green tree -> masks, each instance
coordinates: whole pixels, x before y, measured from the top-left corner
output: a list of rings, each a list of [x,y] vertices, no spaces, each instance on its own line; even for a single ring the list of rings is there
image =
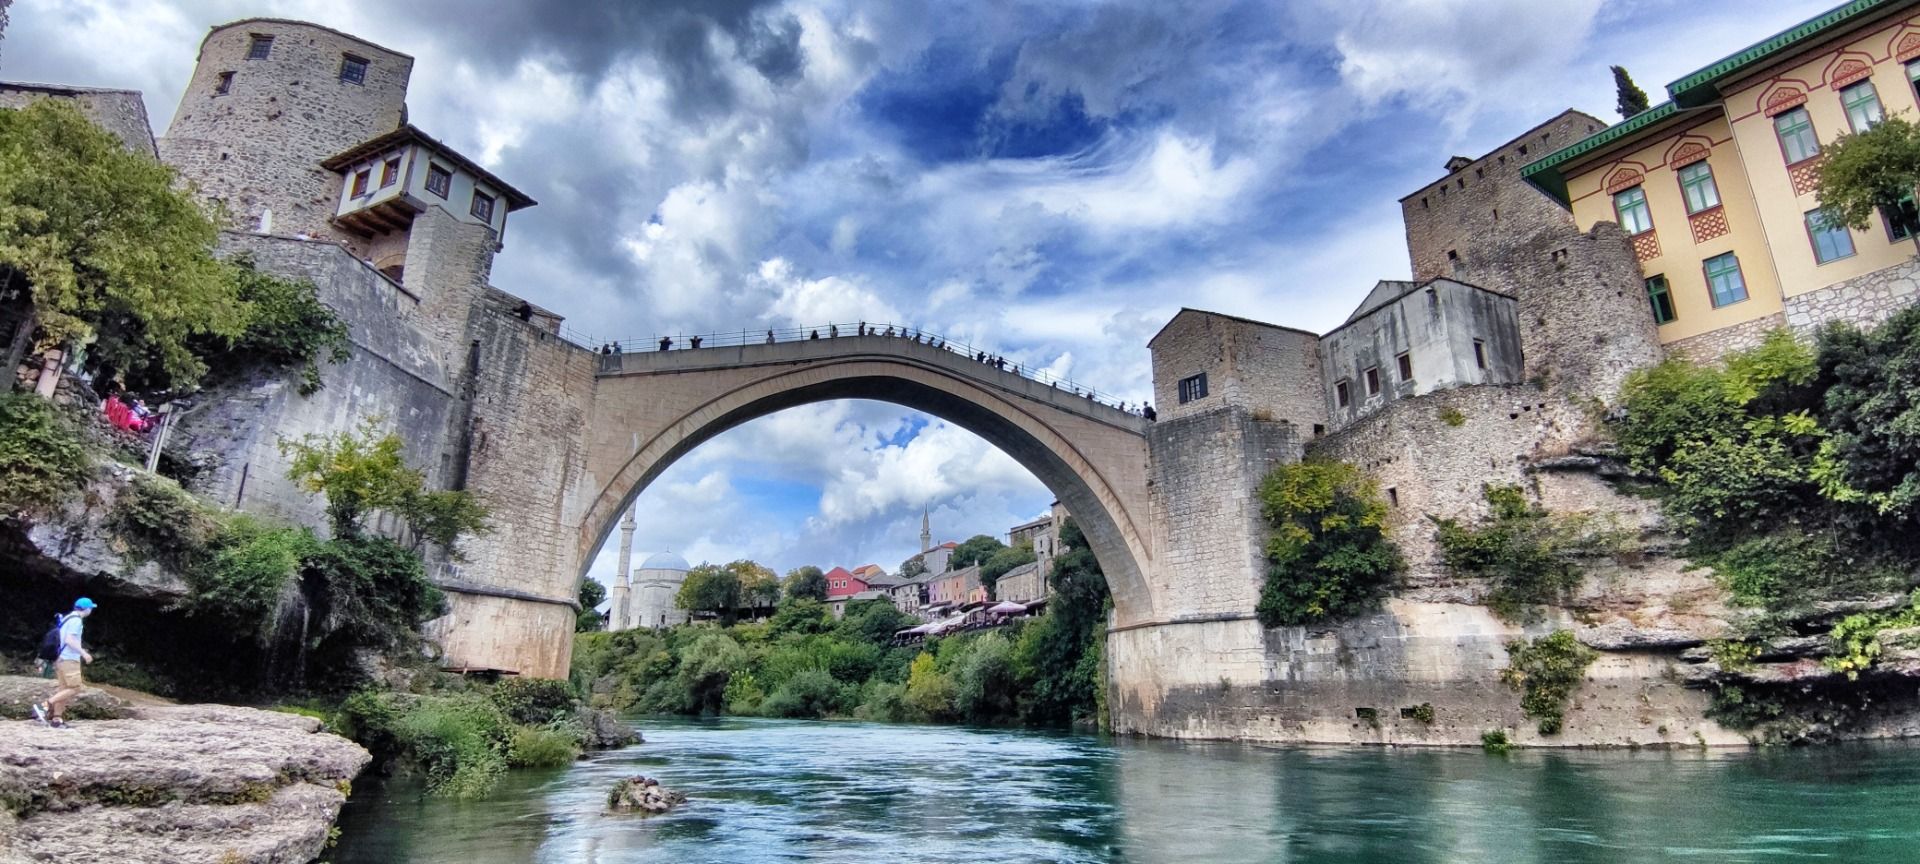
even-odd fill
[[[1054,558],[1048,578],[1052,592],[1046,615],[1023,630],[1014,651],[1014,663],[1021,680],[1026,681],[1023,710],[1029,723],[1058,726],[1099,717],[1103,701],[1104,677],[1103,642],[1110,600],[1107,582],[1084,536],[1073,519],[1064,520],[1060,533],[1060,554]]]
[[[297,440],[280,439],[279,450],[291,460],[287,476],[308,491],[325,495],[331,528],[336,537],[349,538],[360,536],[363,518],[376,511],[389,511],[406,520],[422,540],[450,549],[460,537],[486,531],[487,510],[469,492],[452,490],[427,491],[423,473],[406,465],[399,436],[392,432],[382,432],[383,418],[373,417],[363,420],[358,430],[328,435],[309,434]]]
[[[1034,562],[1038,559],[1030,542],[999,549],[981,563],[979,577],[990,599],[997,599],[997,582],[1004,575],[1020,566]]]
[[[205,357],[214,375],[231,376],[251,365],[299,368],[302,394],[311,394],[321,387],[319,359],[337,363],[350,359],[348,326],[332,309],[320,301],[312,282],[283,279],[257,270],[250,259],[242,257],[229,262],[239,298],[247,307],[247,324],[239,337],[228,339],[206,335],[194,341],[195,352]]]
[[[785,582],[785,593],[788,598],[807,598],[824,602],[828,592],[827,581],[822,570],[818,567],[811,565],[804,565],[788,572]]]
[[[772,609],[780,599],[782,591],[778,576],[769,568],[747,559],[740,559],[725,565],[740,580],[742,606],[753,610]]]
[[[811,597],[789,597],[780,602],[775,614],[769,622],[770,635],[778,636],[790,633],[804,635],[825,632],[834,626],[830,613],[821,601]]]
[[[596,611],[596,607],[607,598],[607,590],[600,582],[591,578],[584,578],[580,584],[578,594],[580,609],[577,615],[576,632],[593,632],[603,629],[606,620]]]
[[[106,378],[139,377],[190,388],[207,369],[192,347],[196,337],[239,338],[247,326],[248,308],[236,289],[234,272],[211,255],[218,234],[213,216],[176,184],[172,168],[132,152],[70,105],[49,98],[20,109],[0,109],[0,284],[0,290],[24,282],[31,305],[23,333],[39,332],[41,348],[87,343],[89,363]]]
[[[1610,67],[1616,89],[1616,110],[1624,120],[1649,109],[1649,100],[1647,94],[1635,84],[1624,67],[1616,65]]]
[[[1255,614],[1266,627],[1319,623],[1353,616],[1368,611],[1404,568],[1402,556],[1384,533],[1386,507],[1371,480],[1352,465],[1335,461],[1314,460],[1279,466],[1264,479],[1259,492],[1263,514],[1273,530],[1267,544],[1268,572]]]
[[[1815,471],[1828,494],[1843,501],[1868,504],[1881,516],[1910,520],[1920,506],[1920,307],[1907,307],[1869,333],[1842,325],[1825,328],[1819,335],[1818,366],[1828,438],[1823,443]]]
[[[78,429],[49,402],[29,393],[0,393],[0,518],[21,510],[52,508],[79,491],[92,471],[92,462]]]
[[[950,556],[948,566],[950,570],[956,570],[983,562],[1006,546],[994,537],[982,534],[973,536],[959,545]]]
[[[1823,150],[1816,196],[1823,217],[1829,224],[1844,225],[1857,230],[1867,230],[1875,212],[1898,213],[1908,205],[1920,184],[1920,124],[1899,116],[1889,116],[1865,131],[1841,135]],[[1916,234],[1916,248],[1920,248],[1920,234]]]
[[[927,570],[924,554],[916,554],[903,561],[899,567],[896,575],[903,580],[912,579],[925,574]]]
[[[911,663],[906,694],[907,706],[922,720],[938,722],[951,719],[954,713],[955,690],[952,679],[938,671],[934,655],[922,651]]]
[[[836,635],[843,639],[868,643],[880,646],[886,646],[899,630],[913,626],[920,622],[912,616],[900,611],[887,599],[875,599],[849,602],[840,621],[835,628]]]
[[[742,586],[738,574],[722,566],[703,563],[691,569],[685,578],[676,596],[676,607],[690,611],[711,613],[721,618],[724,624],[731,625],[742,600]]]

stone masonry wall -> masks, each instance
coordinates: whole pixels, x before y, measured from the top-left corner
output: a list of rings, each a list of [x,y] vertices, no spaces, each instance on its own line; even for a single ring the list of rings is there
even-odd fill
[[[90,120],[120,138],[129,149],[151,157],[157,156],[157,150],[141,94],[137,91],[0,82],[0,108],[21,108],[38,99],[53,98],[72,103]]]
[[[215,28],[203,42],[193,74],[160,147],[161,156],[204,196],[226,204],[230,228],[258,231],[263,212],[272,210],[272,233],[349,239],[329,224],[340,195],[340,176],[320,166],[324,159],[398,127],[405,119],[405,100],[413,59],[349,35],[315,25],[272,19],[246,19]],[[363,85],[340,81],[341,56],[350,53],[370,61]],[[271,35],[274,40],[267,59],[247,60],[253,34]],[[233,72],[227,93],[218,93],[222,73]]]
[[[1670,356],[1681,357],[1696,363],[1711,363],[1731,352],[1757,347],[1769,333],[1788,325],[1784,314],[1774,314],[1672,342],[1664,347]]]
[[[1259,582],[1264,573],[1264,533],[1256,491],[1261,480],[1274,465],[1298,460],[1302,448],[1298,430],[1290,424],[1256,418],[1252,412],[1238,407],[1224,407],[1213,411],[1157,422],[1148,429],[1150,463],[1149,502],[1159,540],[1154,572],[1148,575],[1159,621],[1209,616],[1250,617],[1257,601]]]
[[[409,322],[419,301],[333,243],[248,234],[223,233],[220,255],[248,255],[262,272],[314,282],[320,298],[349,324],[352,358],[345,363],[321,363],[323,389],[311,395],[300,395],[295,374],[258,374],[203,391],[170,436],[168,451],[176,458],[203,467],[191,487],[218,502],[320,528],[325,526],[323,502],[286,479],[287,460],[278,451],[277,440],[311,434],[333,434],[354,429],[364,418],[381,417],[402,435],[408,461],[438,480],[445,450],[444,432],[455,401],[453,376],[439,362],[431,344]]]
[[[1327,423],[1317,336],[1311,333],[1197,310],[1184,310],[1151,341],[1155,404],[1161,417],[1170,419],[1212,411],[1223,405],[1232,405],[1309,430]],[[1182,405],[1178,399],[1179,380],[1203,372],[1208,376],[1208,396]]]
[[[1910,258],[1906,262],[1840,282],[1822,289],[1786,298],[1784,310],[1785,323],[1798,335],[1807,336],[1827,322],[1843,321],[1865,329],[1877,325],[1920,298],[1920,258]]]
[[[1580,112],[1568,110],[1400,200],[1415,282],[1443,276],[1457,276],[1460,265],[1503,258],[1505,249],[1528,243],[1536,232],[1573,224],[1570,213],[1519,177],[1519,170],[1528,163],[1605,127],[1607,123]]]
[[[1604,222],[1584,234],[1566,224],[1533,235],[1524,242],[1500,247],[1496,253],[1477,254],[1459,270],[1465,280],[1518,298],[1518,322],[1528,378],[1567,398],[1612,403],[1628,373],[1658,362],[1664,355],[1645,295],[1644,280],[1624,234],[1615,223]]]

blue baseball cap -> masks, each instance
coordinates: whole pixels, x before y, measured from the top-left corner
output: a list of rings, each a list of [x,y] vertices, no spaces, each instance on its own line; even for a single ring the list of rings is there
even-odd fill
[[[77,610],[90,610],[96,607],[95,602],[85,596],[76,600],[73,608]]]

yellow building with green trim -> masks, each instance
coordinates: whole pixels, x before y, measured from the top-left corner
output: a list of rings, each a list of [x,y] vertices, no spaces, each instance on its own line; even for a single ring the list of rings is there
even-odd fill
[[[1667,101],[1545,156],[1522,169],[1522,176],[1570,209],[1577,226],[1615,220],[1626,231],[1645,280],[1649,310],[1668,349],[1703,358],[1754,344],[1768,331],[1784,325],[1801,331],[1833,319],[1871,324],[1914,302],[1920,281],[1915,234],[1920,232],[1920,216],[1912,206],[1877,216],[1867,231],[1830,226],[1818,217],[1817,182],[1822,149],[1839,136],[1897,114],[1920,120],[1920,0],[1855,0],[1725,57],[1666,86]]]

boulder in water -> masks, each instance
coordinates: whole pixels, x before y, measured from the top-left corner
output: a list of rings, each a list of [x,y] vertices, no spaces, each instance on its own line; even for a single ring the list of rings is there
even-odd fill
[[[580,719],[586,733],[585,747],[589,750],[606,750],[615,749],[643,742],[640,733],[630,725],[620,720],[614,712],[604,708],[587,708],[582,711]]]
[[[644,814],[663,813],[684,802],[687,798],[684,793],[669,790],[659,784],[657,780],[639,774],[619,781],[609,793],[608,798],[609,809],[618,812],[636,812]]]

